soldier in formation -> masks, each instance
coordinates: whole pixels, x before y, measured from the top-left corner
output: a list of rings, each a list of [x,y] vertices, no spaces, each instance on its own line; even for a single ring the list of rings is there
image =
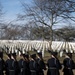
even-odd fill
[[[21,55],[21,59],[18,61],[19,65],[20,71],[19,75],[26,75],[26,68],[28,67],[26,67],[25,54],[21,54],[20,57]]]
[[[36,61],[36,54],[33,54],[29,57],[31,57],[29,65],[30,70],[31,74],[32,75],[38,75],[38,65]]]
[[[72,53],[66,53],[65,58],[63,62],[64,68],[63,69],[64,75],[75,75],[73,73],[73,69],[75,69],[75,65],[73,60],[72,59]]]
[[[20,58],[20,59],[18,62],[17,59],[16,53],[13,53],[7,54],[7,58],[8,57],[6,61],[3,60],[3,52],[0,52],[0,75],[4,75],[4,71],[5,71],[5,75],[44,75],[44,70],[46,70],[48,66],[47,75],[60,75],[59,70],[62,69],[62,66],[58,58],[57,57],[57,52],[49,51],[50,55],[51,53],[51,58],[48,59],[47,64],[48,65],[45,64],[43,58],[42,57],[42,53],[40,52],[38,52],[34,54],[31,54],[29,57],[29,54],[25,54],[21,53]],[[63,74],[66,75],[75,75],[73,73],[73,69],[75,69],[75,64],[73,60],[72,59],[72,53],[66,53],[66,55],[63,61],[63,66],[64,66],[63,70]]]
[[[3,72],[5,68],[5,64],[3,58],[3,52],[0,52],[0,75],[4,75],[4,73]]]
[[[13,67],[14,65],[15,75],[17,75],[19,74],[19,67],[17,59],[16,60],[17,56],[16,53],[13,53],[12,56],[13,61],[14,59]]]
[[[11,58],[11,54],[7,54],[7,59],[5,63],[5,70],[6,70],[5,74],[8,75],[10,74],[10,63],[8,63],[12,61]]]
[[[37,60],[36,58],[38,65],[38,75],[44,75],[44,70],[46,70],[46,66],[42,57],[42,52],[38,52],[37,55]]]
[[[60,63],[58,58],[57,57],[57,52],[49,52],[51,53],[51,57],[47,62],[48,70],[47,75],[60,75],[59,71],[62,67]]]
[[[31,75],[29,66],[30,60],[29,59],[29,55],[27,54],[25,54],[25,58],[26,64],[26,75]]]
[[[21,54],[20,56],[21,58],[18,62],[20,71],[19,75],[30,75],[29,62],[29,55],[27,54]]]
[[[5,63],[6,73],[6,75],[18,75],[18,71],[19,73],[18,69],[19,69],[18,63],[16,59],[16,53],[11,53],[13,54],[8,54],[8,58]]]

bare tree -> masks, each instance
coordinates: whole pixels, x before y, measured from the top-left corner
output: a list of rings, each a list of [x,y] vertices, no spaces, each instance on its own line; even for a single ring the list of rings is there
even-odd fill
[[[71,21],[75,21],[75,14],[74,16],[75,10],[75,1],[73,0],[33,0],[33,3],[30,5],[28,5],[24,3],[22,3],[23,9],[24,7],[24,12],[25,14],[17,16],[21,19],[24,20],[26,19],[29,23],[30,21],[34,23],[36,23],[34,24],[38,26],[39,25],[43,26],[43,25],[49,28],[50,29],[49,33],[50,37],[49,41],[51,42],[49,42],[50,46],[50,50],[51,48],[53,37],[53,27],[56,25],[61,24],[62,26],[61,22],[62,24],[65,20],[70,22]]]
[[[69,49],[71,45],[70,46],[68,42],[70,42],[75,41],[75,33],[74,35],[75,31],[75,26],[71,27],[73,26],[64,26],[64,27],[59,29],[54,32],[56,36],[57,35],[61,40],[63,40],[65,44],[65,48],[64,46],[65,50],[71,51],[69,50],[71,49]]]
[[[3,12],[3,8],[1,2],[0,3],[0,24],[2,22],[2,18],[4,13]]]
[[[50,38],[49,33],[49,29],[50,28],[41,26],[37,27],[38,26],[34,27],[31,29],[31,30],[33,38],[34,39],[36,39],[41,40],[39,39],[44,40],[48,40]]]
[[[55,35],[56,35],[60,38],[62,38],[60,39],[68,42],[69,41],[74,41],[75,37],[75,33],[74,35],[75,31],[75,27],[73,26],[65,26],[61,28],[54,31]]]
[[[1,40],[4,33],[4,29],[6,28],[6,24],[4,22],[4,14],[5,14],[3,10],[3,6],[2,5],[0,0],[0,38]]]
[[[23,26],[16,24],[9,23],[11,24],[7,24],[6,26],[3,25],[1,29],[2,29],[1,36],[1,38],[0,39],[5,40],[3,39],[12,40],[20,40],[18,39],[23,40],[30,39],[30,29],[27,25],[25,26],[21,25]]]

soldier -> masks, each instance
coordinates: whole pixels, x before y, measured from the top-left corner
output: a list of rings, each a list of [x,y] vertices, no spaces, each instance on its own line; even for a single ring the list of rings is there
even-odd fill
[[[42,52],[38,52],[37,54],[38,56],[37,60],[38,66],[38,75],[44,75],[43,69],[44,70],[46,70],[46,67],[44,61],[42,57]]]
[[[11,54],[7,54],[8,56],[8,58],[5,63],[6,69],[6,75],[15,75],[14,65],[14,61],[15,60],[11,59]]]
[[[30,75],[30,71],[29,64],[30,60],[29,59],[29,55],[27,54],[25,54],[25,58],[26,64],[26,75]]]
[[[7,54],[8,57],[5,63],[5,67],[6,73],[4,74],[9,75],[9,66],[10,64],[9,63],[11,59],[11,54]]]
[[[13,63],[14,74],[15,73],[14,75],[18,75],[19,73],[19,67],[18,62],[16,58],[16,53],[12,53],[12,58],[14,62]]]
[[[48,69],[47,74],[48,75],[61,75],[59,73],[59,69],[61,69],[62,68],[60,63],[58,59],[57,58],[57,52],[49,52],[51,53],[51,57],[47,62]]]
[[[75,69],[75,65],[73,60],[72,59],[72,53],[66,53],[66,55],[64,61],[63,60],[64,70],[63,68],[64,75],[74,75],[72,70]]]
[[[29,65],[30,70],[31,74],[32,75],[38,75],[37,72],[38,68],[36,60],[36,54],[32,54],[31,57],[31,59]]]
[[[0,75],[4,75],[4,73],[3,72],[5,67],[5,63],[3,59],[3,52],[0,52]]]
[[[26,75],[26,68],[28,67],[26,67],[25,54],[21,54],[20,57],[21,55],[21,59],[18,61],[19,65],[20,71],[19,75]]]

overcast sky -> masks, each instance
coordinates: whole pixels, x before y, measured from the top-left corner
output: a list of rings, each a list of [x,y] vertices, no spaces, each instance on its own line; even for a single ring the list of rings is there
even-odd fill
[[[5,15],[4,16],[6,20],[7,21],[16,19],[16,14],[23,12],[22,11],[22,9],[20,1],[22,2],[29,3],[32,1],[30,0],[0,0],[1,3],[3,7],[3,12],[5,12]]]

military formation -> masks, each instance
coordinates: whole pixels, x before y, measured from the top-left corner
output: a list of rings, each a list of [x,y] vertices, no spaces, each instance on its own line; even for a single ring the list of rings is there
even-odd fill
[[[7,53],[7,57],[8,57],[6,61],[4,61],[3,57],[3,53],[1,50],[0,55],[0,75],[56,75],[61,75],[59,71],[62,70],[63,74],[64,75],[75,75],[73,73],[73,69],[75,69],[75,64],[73,60],[72,59],[72,53],[64,53],[66,54],[62,64],[60,62],[58,58],[57,59],[57,54],[59,53],[55,52],[48,50],[48,51],[51,55],[51,57],[47,60],[47,64],[46,62],[45,64],[42,56],[42,53],[41,52],[37,52],[33,54],[29,55],[30,54],[25,54],[21,53],[20,58],[18,61],[16,58],[17,57],[16,53]],[[45,74],[44,73],[45,70],[48,72]]]

